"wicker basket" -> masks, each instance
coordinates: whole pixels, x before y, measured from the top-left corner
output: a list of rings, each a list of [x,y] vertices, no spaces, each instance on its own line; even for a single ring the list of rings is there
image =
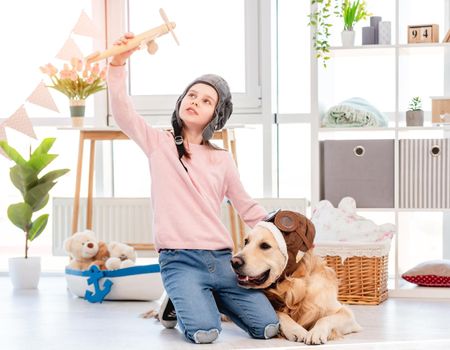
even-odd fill
[[[330,242],[317,243],[315,249],[315,253],[323,257],[326,261],[328,265],[336,271],[339,282],[339,288],[338,297],[341,302],[348,304],[354,304],[377,305],[387,299],[388,295],[387,283],[388,275],[388,257],[390,245],[390,241],[379,243],[364,243]]]

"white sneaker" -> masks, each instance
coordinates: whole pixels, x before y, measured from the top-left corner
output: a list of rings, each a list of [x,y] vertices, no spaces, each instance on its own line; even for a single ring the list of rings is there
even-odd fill
[[[177,324],[177,320],[176,311],[173,304],[167,294],[165,294],[165,296],[160,308],[158,315],[160,321],[163,326],[170,329],[175,327]]]

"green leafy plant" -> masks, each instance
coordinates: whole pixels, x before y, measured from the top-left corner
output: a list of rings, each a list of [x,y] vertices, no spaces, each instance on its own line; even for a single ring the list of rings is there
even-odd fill
[[[45,207],[49,200],[49,192],[56,183],[56,179],[67,173],[70,169],[60,169],[51,171],[42,176],[39,176],[42,170],[57,157],[57,155],[48,153],[56,138],[46,138],[41,143],[30,155],[28,160],[21,156],[17,150],[12,147],[4,140],[0,141],[0,146],[6,154],[16,165],[10,168],[10,177],[13,184],[21,193],[23,198],[23,202],[12,204],[8,207],[7,212],[8,217],[13,224],[25,232],[25,258],[28,258],[28,243],[32,241],[40,235],[44,230],[47,224],[49,215],[44,214],[32,220],[33,213],[39,211]]]
[[[311,4],[313,8],[312,12],[308,15],[309,19],[308,25],[313,28],[312,42],[315,55],[317,59],[322,59],[323,66],[327,67],[327,62],[330,58],[330,46],[329,42],[330,32],[332,25],[330,21],[333,15],[340,16],[339,7],[339,0],[311,0]]]
[[[420,97],[413,97],[410,102],[409,105],[409,110],[411,111],[415,111],[422,110],[422,101]]]
[[[342,13],[341,15],[344,21],[344,30],[352,31],[355,24],[361,20],[363,20],[372,15],[372,14],[367,11],[366,6],[366,1],[355,0],[357,1],[344,0],[342,4]]]

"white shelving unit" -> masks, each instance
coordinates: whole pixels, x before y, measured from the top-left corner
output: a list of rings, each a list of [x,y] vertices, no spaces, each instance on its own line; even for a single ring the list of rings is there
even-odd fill
[[[432,86],[439,95],[450,95],[450,44],[441,42],[450,26],[450,0],[419,1],[395,0],[395,5],[390,9],[395,13],[374,13],[392,21],[393,45],[372,45],[347,48],[332,45],[330,54],[331,58],[326,69],[315,57],[314,50],[311,50],[311,111],[312,115],[311,130],[312,171],[311,175],[312,197],[312,207],[320,200],[320,166],[319,141],[331,139],[376,139],[385,138],[394,140],[395,148],[395,181],[394,208],[369,208],[357,210],[363,214],[369,212],[384,212],[393,214],[398,231],[392,245],[390,258],[394,259],[394,271],[388,271],[395,278],[389,285],[391,297],[450,298],[450,289],[444,288],[416,287],[402,279],[399,264],[399,257],[402,253],[402,227],[399,215],[411,212],[443,213],[443,251],[444,258],[450,259],[450,248],[445,246],[450,244],[450,228],[450,209],[404,209],[399,207],[399,140],[406,138],[450,138],[450,125],[431,125],[431,107],[425,109],[425,125],[421,127],[406,127],[404,120],[406,107],[404,101],[406,88],[404,78],[409,69],[408,64],[419,56],[434,55],[444,66],[443,87]],[[391,100],[388,110],[382,110],[389,118],[389,125],[385,128],[323,128],[320,124],[322,113],[329,107],[339,102],[333,99],[333,94],[342,95],[342,91],[334,90],[329,80],[339,76],[339,59],[355,60],[360,58],[373,63],[375,59],[380,58],[384,64],[388,61],[390,73],[385,74],[380,67],[372,66],[364,67],[368,71],[348,72],[350,80],[356,73],[363,77],[366,72],[379,70],[380,80],[367,82],[381,87],[377,94],[386,94],[386,100]],[[440,43],[420,44],[407,44],[406,25],[411,24],[435,23],[440,19]],[[435,7],[436,21],[430,23],[426,18],[422,21],[415,19],[420,10],[409,8],[420,3],[423,6]],[[383,89],[385,82],[383,76],[391,83],[386,88],[387,92]],[[414,22],[408,22],[409,16],[414,11]],[[425,67],[418,67],[418,74],[424,74]],[[370,101],[374,96],[357,95]],[[367,0],[369,11],[374,0]],[[355,30],[361,30],[360,23]],[[424,98],[435,94],[431,93]]]

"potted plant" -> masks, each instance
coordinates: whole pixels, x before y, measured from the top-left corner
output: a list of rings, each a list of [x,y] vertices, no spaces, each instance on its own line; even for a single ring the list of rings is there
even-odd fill
[[[423,126],[424,120],[424,111],[420,108],[422,108],[422,102],[420,97],[413,97],[410,102],[409,105],[409,109],[406,113],[406,125],[409,126]]]
[[[71,65],[65,63],[62,70],[60,71],[50,63],[39,68],[43,73],[48,75],[53,85],[48,86],[64,94],[69,98],[70,112],[73,127],[82,127],[85,113],[85,101],[87,97],[106,88],[105,77],[106,79],[106,66],[101,71],[98,62],[92,66],[88,63],[84,64],[83,61],[77,58],[72,58]]]
[[[372,14],[367,12],[366,5],[365,1],[355,0],[357,1],[344,0],[342,4],[342,10],[341,15],[344,21],[344,29],[341,34],[342,36],[342,43],[344,47],[350,47],[354,46],[355,34],[354,30],[354,25],[361,20],[365,19]]]
[[[67,173],[70,169],[61,169],[50,171],[44,175],[40,175],[42,171],[57,157],[57,155],[48,153],[55,140],[54,138],[46,138],[41,143],[29,156],[28,160],[21,156],[18,151],[10,146],[5,140],[0,141],[0,147],[5,153],[15,164],[10,170],[10,178],[13,184],[21,193],[23,201],[16,203],[10,205],[7,210],[7,215],[11,222],[23,231],[25,241],[23,258],[9,258],[9,272],[14,288],[37,288],[40,275],[40,257],[28,257],[28,253],[29,243],[38,237],[44,230],[47,224],[49,215],[43,214],[33,220],[32,217],[34,213],[44,208],[47,204],[49,200],[49,192],[56,183],[56,179]]]

